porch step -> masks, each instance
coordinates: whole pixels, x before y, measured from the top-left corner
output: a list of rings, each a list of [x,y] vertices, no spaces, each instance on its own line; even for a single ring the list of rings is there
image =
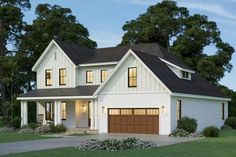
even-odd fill
[[[98,134],[98,130],[95,130],[87,128],[69,128],[67,131],[67,133],[72,134],[77,134],[75,133],[82,134]]]

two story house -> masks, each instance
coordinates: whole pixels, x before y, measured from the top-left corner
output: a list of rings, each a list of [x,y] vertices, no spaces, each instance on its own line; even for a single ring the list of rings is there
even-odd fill
[[[53,123],[56,125],[62,123],[69,128],[85,128],[98,131],[98,133],[141,133],[166,135],[176,128],[177,124],[177,120],[184,116],[195,118],[198,124],[198,131],[202,130],[205,126],[214,125],[221,128],[228,113],[228,102],[230,99],[223,94],[214,86],[210,84],[189,67],[181,62],[164,48],[156,43],[144,44],[106,48],[92,49],[79,45],[64,42],[60,40],[52,40],[33,67],[32,70],[36,72],[37,78],[37,89],[21,95],[17,99],[21,101],[21,116],[22,120],[21,124],[24,125],[28,123],[28,101],[35,101],[37,106],[37,118],[42,124]]]

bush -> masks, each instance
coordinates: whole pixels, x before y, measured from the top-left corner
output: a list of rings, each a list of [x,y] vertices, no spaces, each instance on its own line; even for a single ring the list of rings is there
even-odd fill
[[[36,123],[32,122],[28,124],[29,127],[33,129],[36,129],[39,125]]]
[[[218,137],[219,135],[219,131],[220,131],[217,127],[213,126],[208,126],[210,127],[206,127],[203,131],[204,136],[207,137]]]
[[[51,132],[55,133],[59,133],[66,132],[67,131],[67,127],[65,125],[61,124],[59,124],[55,126],[52,124],[50,126]]]
[[[177,129],[175,130],[168,136],[173,137],[189,137],[189,132],[186,131],[182,129]]]
[[[187,117],[183,117],[179,120],[178,121],[177,128],[180,129],[182,129],[190,133],[192,133],[196,131],[197,127],[197,120],[192,118]]]
[[[233,128],[234,129],[236,129],[236,117],[228,117],[225,121],[225,125],[227,125]]]
[[[21,118],[19,117],[14,117],[13,120],[13,124],[12,125],[13,127],[18,129],[19,128],[21,127]]]
[[[154,143],[149,141],[145,141],[134,138],[128,138],[126,139],[121,140],[113,139],[107,139],[102,141],[97,139],[91,139],[86,141],[78,146],[78,149],[86,151],[92,151],[101,150],[110,151],[123,150],[138,149],[151,148],[155,148],[158,146]]]
[[[33,134],[34,132],[35,131],[31,128],[24,128],[22,129],[21,129],[16,133],[21,134]]]
[[[0,129],[0,133],[8,133],[15,132],[15,129],[12,127],[3,127],[1,128]]]
[[[38,127],[37,127],[34,132],[38,134],[44,134],[52,132],[51,131],[50,127],[47,125],[43,125]]]
[[[221,128],[221,130],[232,130],[233,128],[227,125],[223,125]]]

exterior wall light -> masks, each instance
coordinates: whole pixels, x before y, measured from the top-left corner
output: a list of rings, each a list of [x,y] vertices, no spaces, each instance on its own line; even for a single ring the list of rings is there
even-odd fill
[[[82,107],[82,111],[85,112],[86,111],[86,107],[83,103]]]
[[[161,112],[163,115],[166,111],[165,110],[165,106],[161,106]]]
[[[104,113],[105,113],[105,107],[103,105],[101,108],[101,112]]]

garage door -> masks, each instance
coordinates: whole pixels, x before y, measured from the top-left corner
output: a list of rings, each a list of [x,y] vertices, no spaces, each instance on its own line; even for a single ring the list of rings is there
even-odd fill
[[[124,109],[126,108],[113,109],[109,108],[111,109],[108,109],[108,132],[111,133],[129,133],[158,134],[159,132],[159,109],[157,108],[134,109]]]

